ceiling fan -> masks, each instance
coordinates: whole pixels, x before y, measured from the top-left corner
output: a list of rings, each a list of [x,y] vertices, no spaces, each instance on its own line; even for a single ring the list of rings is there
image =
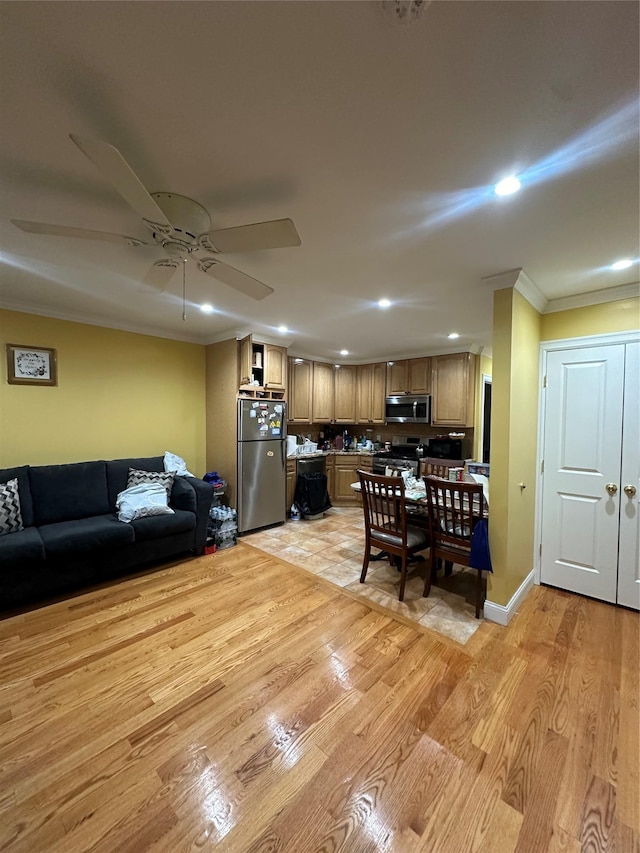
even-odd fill
[[[220,261],[218,256],[222,254],[302,245],[292,219],[280,219],[211,231],[211,217],[204,207],[192,199],[170,192],[148,192],[120,152],[110,144],[71,134],[70,138],[127,202],[142,218],[150,232],[153,242],[164,250],[165,257],[155,262],[144,277],[143,282],[164,292],[175,272],[188,258],[193,257],[201,271],[256,300],[261,300],[273,292],[273,288]],[[31,233],[124,243],[130,246],[152,245],[139,239],[122,235],[80,228],[15,219],[11,219],[12,223],[24,231]]]

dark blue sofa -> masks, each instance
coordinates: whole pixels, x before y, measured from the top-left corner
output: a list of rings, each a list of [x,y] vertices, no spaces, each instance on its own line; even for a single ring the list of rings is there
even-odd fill
[[[176,476],[169,503],[175,513],[137,519],[129,523],[119,521],[115,510],[116,496],[126,488],[129,468],[159,472],[164,470],[163,456],[0,469],[0,483],[17,478],[24,530],[0,535],[0,612],[66,594],[72,591],[103,582],[136,569],[183,555],[204,553],[207,525],[213,490],[211,485],[195,478]]]

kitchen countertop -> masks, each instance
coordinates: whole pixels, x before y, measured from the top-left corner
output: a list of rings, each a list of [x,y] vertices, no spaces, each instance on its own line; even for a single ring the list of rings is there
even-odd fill
[[[287,456],[287,459],[305,459],[316,458],[322,456],[356,456],[360,455],[365,456],[371,456],[375,455],[375,451],[340,451],[336,450],[322,451],[319,450],[312,453],[299,454]]]

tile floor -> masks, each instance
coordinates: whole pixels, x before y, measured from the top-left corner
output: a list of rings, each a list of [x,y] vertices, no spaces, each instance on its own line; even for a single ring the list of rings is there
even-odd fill
[[[368,598],[390,610],[461,643],[465,643],[475,632],[482,622],[475,618],[475,594],[476,572],[455,567],[452,575],[446,578],[440,572],[428,598],[422,597],[427,561],[411,564],[407,577],[404,602],[398,602],[399,574],[386,560],[370,563],[365,584],[358,582],[362,566],[364,542],[364,525],[363,512],[360,507],[334,507],[321,518],[311,520],[289,521],[284,525],[243,536],[242,541],[315,573],[355,594]]]

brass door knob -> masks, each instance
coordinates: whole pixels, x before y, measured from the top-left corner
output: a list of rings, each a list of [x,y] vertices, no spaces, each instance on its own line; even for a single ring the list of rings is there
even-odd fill
[[[615,495],[617,493],[618,489],[617,485],[614,483],[610,483],[605,486],[607,493],[611,496]]]
[[[625,485],[623,489],[625,493],[629,498],[633,498],[636,494],[636,487],[632,485]]]

